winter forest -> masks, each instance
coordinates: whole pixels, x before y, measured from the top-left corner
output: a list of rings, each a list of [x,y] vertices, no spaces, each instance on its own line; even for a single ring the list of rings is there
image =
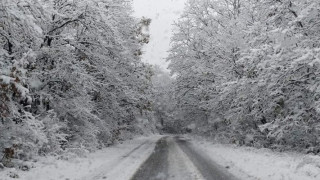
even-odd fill
[[[243,145],[284,150],[293,150],[316,153],[320,153],[320,93],[319,79],[320,57],[320,2],[316,0],[191,0],[187,3],[185,11],[180,20],[176,23],[177,31],[172,39],[172,46],[168,59],[171,63],[169,67],[176,77],[171,85],[175,101],[174,106],[173,117],[178,118],[175,122],[198,134],[210,137],[215,140]]]
[[[143,46],[149,42],[148,27],[153,19],[145,18],[139,19],[132,16],[131,0],[0,0],[0,163],[5,167],[13,167],[41,156],[54,156],[62,159],[71,156],[80,156],[138,136],[147,136],[153,134],[185,134],[204,137],[213,142],[258,148],[266,148],[281,152],[292,151],[302,153],[320,154],[320,0],[188,0],[181,16],[174,24],[174,34],[171,38],[171,46],[168,58],[170,74],[158,67],[141,61]]]
[[[126,1],[118,0],[105,1],[95,0],[90,1],[48,0],[1,0],[0,40],[1,44],[0,84],[1,102],[0,150],[17,147],[17,158],[24,160],[36,155],[59,154],[65,151],[72,151],[93,150],[100,147],[110,145],[116,140],[128,138],[132,135],[144,133],[148,131],[153,132],[152,105],[151,67],[142,63],[139,58],[141,45],[146,42],[148,38],[142,31],[144,27],[148,25],[148,20],[137,21],[130,16],[131,10],[129,5]],[[151,120],[144,122],[141,117]]]

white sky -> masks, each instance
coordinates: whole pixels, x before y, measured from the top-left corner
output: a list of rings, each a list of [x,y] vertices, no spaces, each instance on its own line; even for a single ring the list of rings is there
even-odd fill
[[[151,39],[149,44],[145,45],[145,48],[143,49],[144,53],[142,60],[150,64],[155,64],[159,65],[163,68],[167,68],[168,63],[165,60],[168,54],[167,52],[170,46],[170,39],[172,35],[172,31],[173,27],[172,25],[174,21],[178,19],[182,12],[185,4],[186,0],[133,0],[134,15],[139,18],[143,16],[147,17],[152,19],[152,22],[150,26],[150,31]]]

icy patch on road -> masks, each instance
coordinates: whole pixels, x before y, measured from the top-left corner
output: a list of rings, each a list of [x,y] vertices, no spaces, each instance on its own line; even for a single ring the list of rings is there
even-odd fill
[[[33,168],[26,172],[13,169],[6,169],[3,171],[0,170],[0,180],[13,180],[9,177],[13,175],[18,175],[20,180],[97,180],[104,179],[121,180],[130,179],[130,178],[153,151],[157,140],[163,136],[153,136],[151,137],[142,137],[132,140],[124,142],[120,144],[97,151],[97,152],[88,154],[87,156],[82,158],[78,157],[67,161],[65,160],[58,160],[54,157],[41,158],[38,162],[32,164]]]
[[[320,157],[318,156],[295,153],[284,153],[274,152],[268,149],[258,149],[246,147],[240,147],[229,145],[214,144],[210,142],[202,140],[192,140],[192,144],[207,154],[217,163],[225,167],[231,173],[243,180],[253,179],[266,180],[320,180]]]

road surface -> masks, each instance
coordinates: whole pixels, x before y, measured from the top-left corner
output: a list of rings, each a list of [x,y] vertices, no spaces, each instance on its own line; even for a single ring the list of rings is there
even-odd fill
[[[206,155],[202,152],[196,148],[189,142],[183,138],[175,137],[171,137],[167,136],[169,137],[164,137],[157,141],[154,151],[150,156],[141,166],[131,179],[132,180],[236,180],[236,178],[228,172],[226,167],[222,167],[218,165],[214,162]]]

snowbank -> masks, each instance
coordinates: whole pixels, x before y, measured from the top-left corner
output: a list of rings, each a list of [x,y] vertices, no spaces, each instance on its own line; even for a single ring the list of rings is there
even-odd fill
[[[274,152],[268,149],[258,149],[246,147],[240,147],[229,145],[214,144],[210,142],[202,140],[193,140],[192,144],[204,153],[208,154],[215,162],[229,169],[230,172],[241,179],[246,180],[252,179],[267,180],[320,180],[320,157],[318,156],[295,153],[284,153]]]
[[[30,163],[31,168],[30,171],[24,171],[13,169],[6,169],[2,171],[0,170],[0,180],[12,180],[12,177],[18,175],[18,180],[77,180],[100,179],[107,179],[118,180],[129,179],[149,156],[154,151],[155,143],[161,136],[154,136],[152,137],[142,137],[132,140],[89,154],[85,157],[81,157],[73,158],[67,161],[65,160],[58,160],[54,157],[48,157],[39,159],[39,161],[34,163]]]

